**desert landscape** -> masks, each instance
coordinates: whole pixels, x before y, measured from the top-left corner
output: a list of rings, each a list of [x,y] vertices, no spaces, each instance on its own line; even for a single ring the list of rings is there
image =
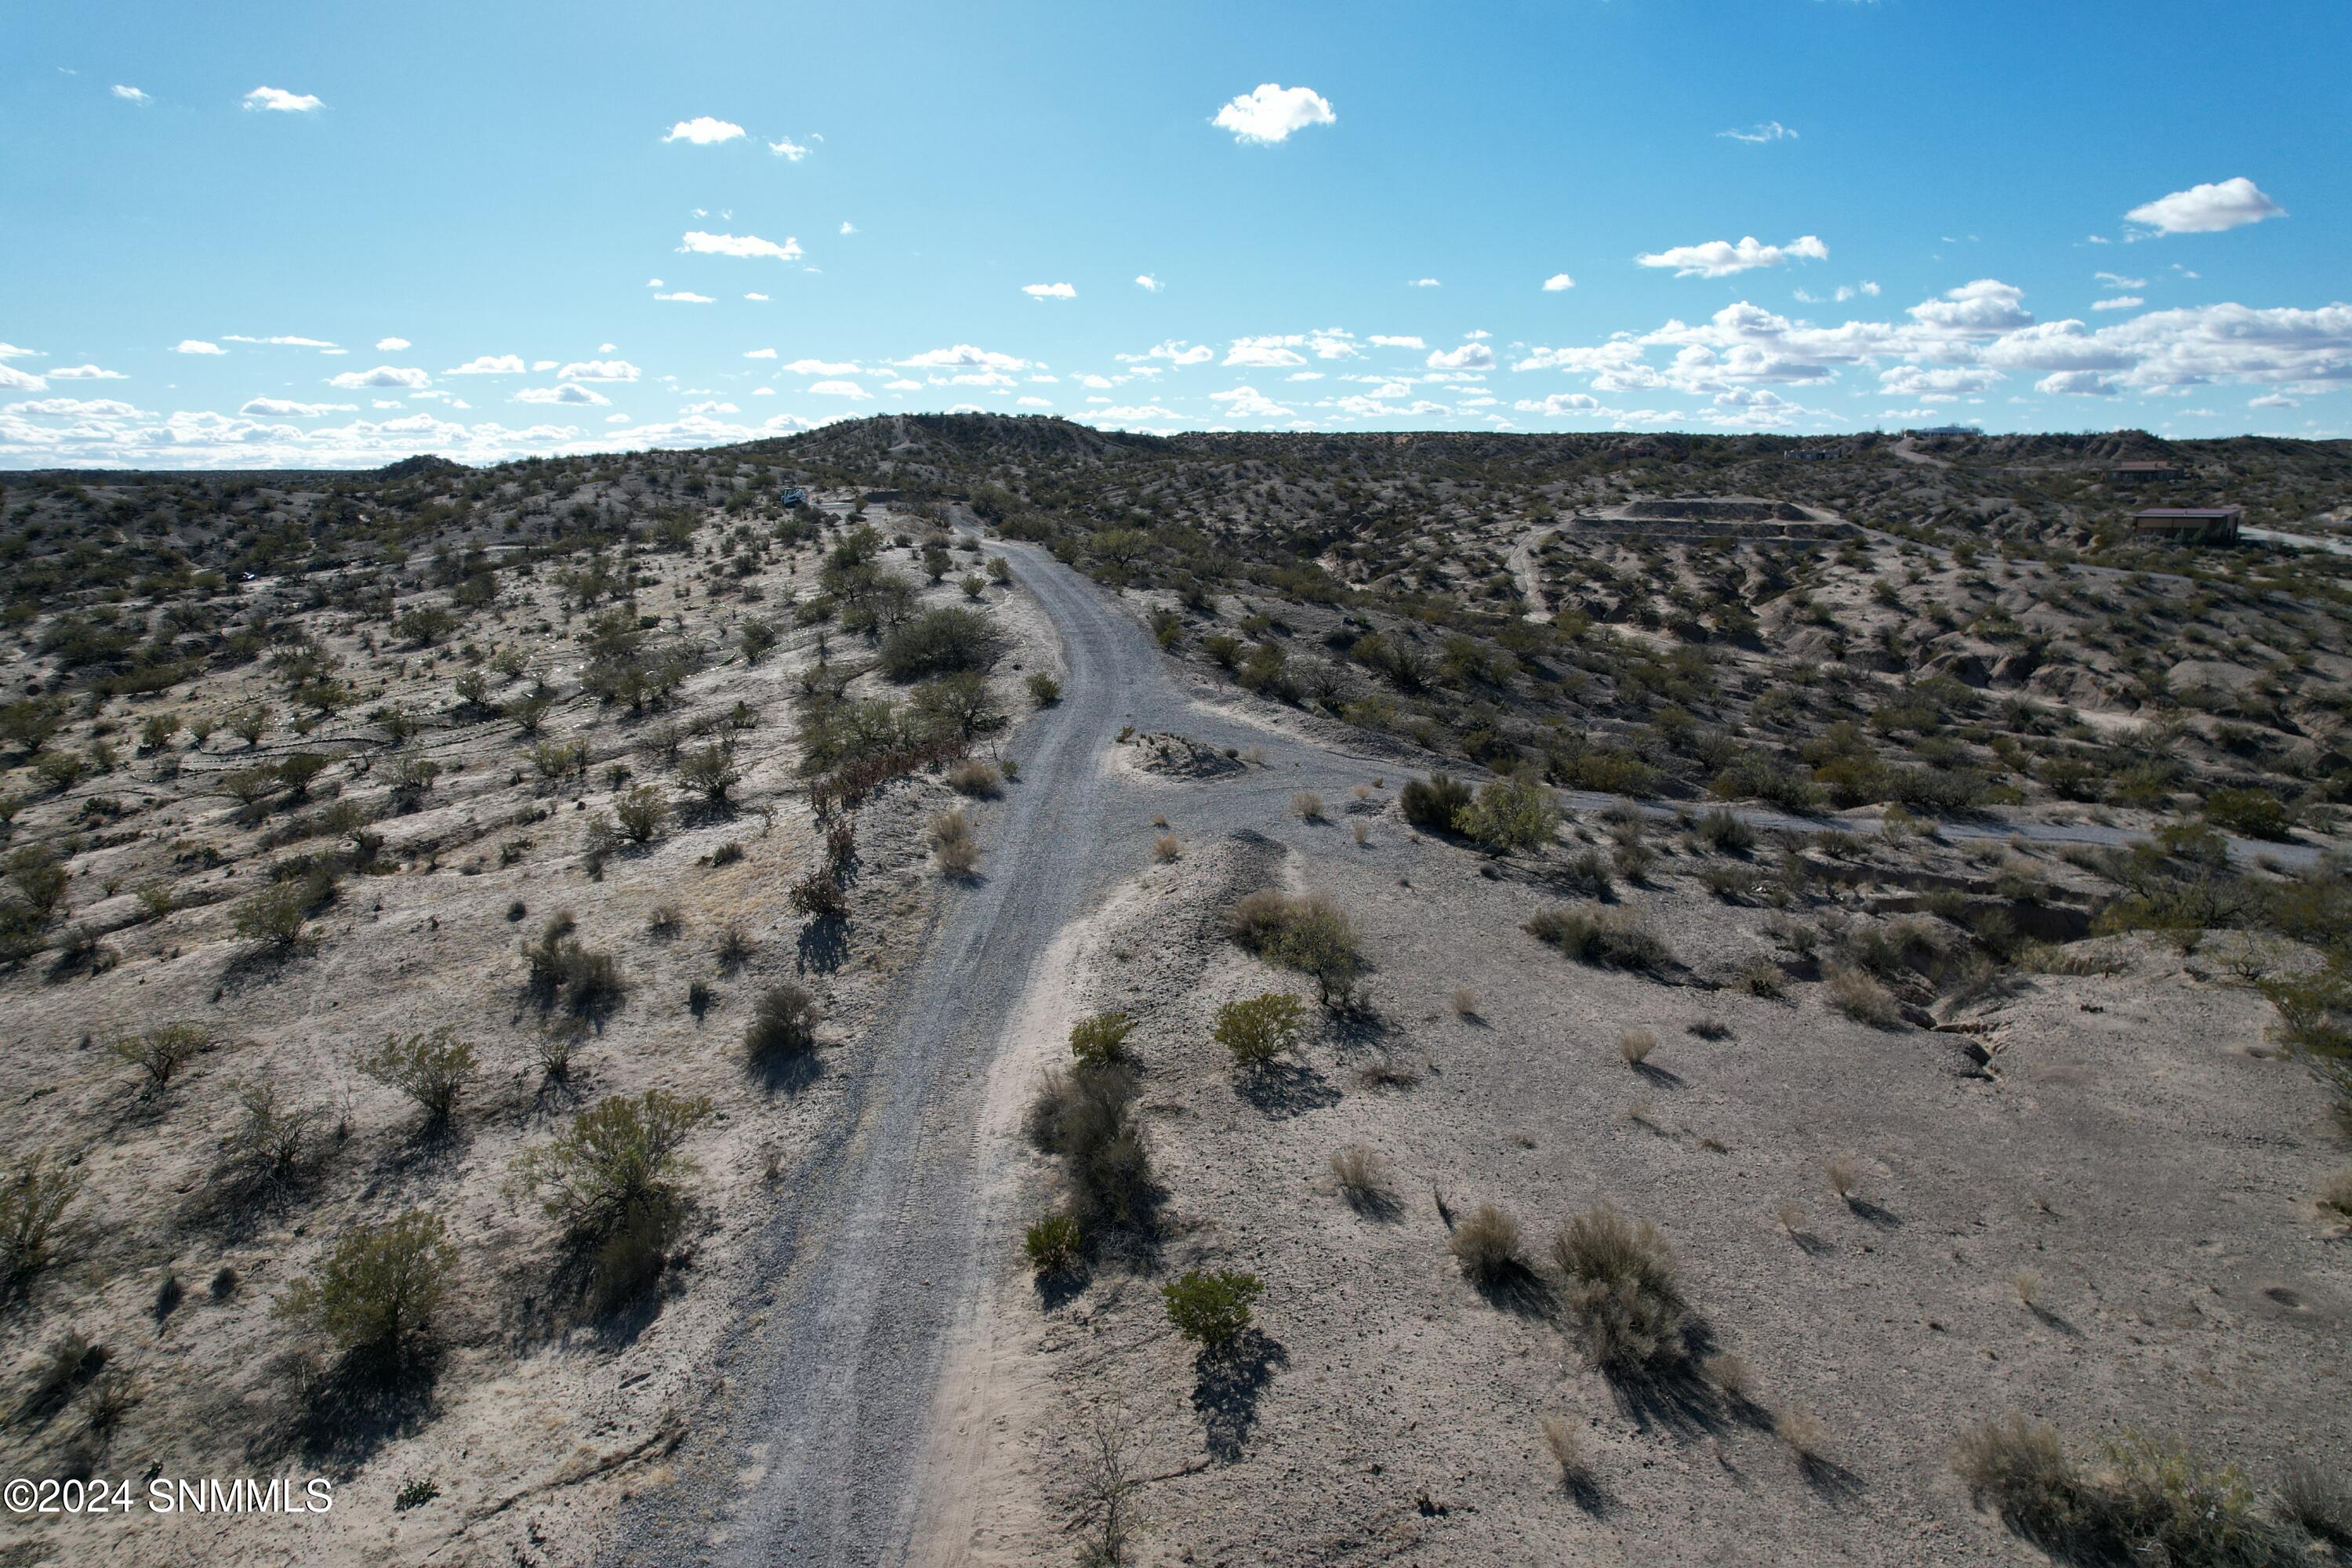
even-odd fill
[[[1047,417],[887,416],[718,449],[325,472],[2,474],[7,1150],[0,1172],[11,1476],[324,1478],[331,1513],[6,1519],[0,1561],[1213,1563],[2328,1561],[2352,1542],[2345,1330],[2352,1311],[2352,896],[2346,877],[2347,444],[2248,437],[1116,435]],[[2272,537],[2228,547],[2149,538],[2118,464],[2159,459]]]

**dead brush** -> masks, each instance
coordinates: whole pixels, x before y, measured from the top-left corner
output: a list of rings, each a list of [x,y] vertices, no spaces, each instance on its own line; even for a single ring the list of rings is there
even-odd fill
[[[929,841],[938,864],[943,874],[958,879],[968,879],[976,869],[981,856],[971,817],[960,807],[935,816],[929,826]]]
[[[1687,1333],[1693,1323],[1663,1237],[1649,1222],[1633,1220],[1605,1205],[1574,1217],[1556,1233],[1551,1248],[1554,1265],[1565,1283],[1565,1303],[1580,1327],[1588,1355],[1601,1371],[1617,1376],[1632,1375],[1681,1363],[1687,1357]]]
[[[1454,1227],[1448,1247],[1465,1277],[1483,1288],[1491,1289],[1504,1285],[1525,1269],[1522,1230],[1517,1220],[1494,1204],[1483,1204]]]
[[[1562,1489],[1577,1491],[1588,1489],[1592,1485],[1592,1468],[1580,1430],[1560,1417],[1548,1416],[1541,1419],[1540,1427],[1547,1450],[1557,1467]]]
[[[1339,1193],[1351,1207],[1362,1211],[1383,1206],[1389,1195],[1388,1163],[1378,1152],[1362,1144],[1348,1144],[1334,1152],[1329,1160],[1329,1172]]]

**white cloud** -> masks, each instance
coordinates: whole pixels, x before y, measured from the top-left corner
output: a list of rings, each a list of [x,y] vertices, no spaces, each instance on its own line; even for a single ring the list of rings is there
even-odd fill
[[[1599,400],[1586,394],[1575,393],[1556,393],[1538,400],[1517,400],[1513,405],[1517,411],[1557,417],[1576,415],[1596,414],[1604,411]]]
[[[1254,388],[1245,385],[1208,395],[1210,401],[1223,405],[1227,416],[1240,418],[1266,418],[1289,417],[1293,411],[1268,399]]]
[[[856,382],[842,379],[827,379],[814,383],[806,389],[812,394],[838,396],[854,400],[868,399],[871,395]]]
[[[676,291],[656,293],[651,297],[657,301],[693,303],[714,303],[713,297],[685,290]]]
[[[1926,327],[1963,333],[2003,332],[2031,325],[2033,317],[2022,308],[2022,289],[1991,279],[1979,279],[1948,290],[1942,297],[1910,307],[1908,313]]]
[[[1913,364],[1893,366],[1881,373],[1881,390],[1886,395],[1927,401],[1982,393],[2003,379],[2000,372],[1990,368],[1960,366],[1927,367]]]
[[[710,254],[741,258],[768,258],[783,260],[800,259],[803,253],[796,239],[789,236],[781,245],[757,237],[709,233],[697,230],[684,234],[679,249],[682,253]]]
[[[688,405],[680,411],[686,416],[740,413],[740,408],[734,403],[720,401],[707,401]]]
[[[885,389],[901,393],[923,390],[923,383],[905,377],[898,377],[884,383]]]
[[[1172,420],[1181,417],[1172,411],[1153,404],[1133,405],[1115,405],[1102,408],[1095,416],[1099,418],[1124,421],[1152,420]]]
[[[1258,144],[1278,143],[1297,131],[1311,125],[1334,123],[1337,119],[1328,100],[1304,87],[1285,89],[1275,83],[1265,83],[1222,106],[1212,123],[1233,132],[1237,142]]]
[[[261,337],[238,334],[225,334],[225,341],[260,345],[289,346],[332,351],[338,346],[331,342],[296,335],[275,335]]]
[[[568,383],[551,387],[524,388],[516,393],[514,401],[529,405],[553,405],[581,406],[609,406],[610,400],[600,394],[583,385]]]
[[[152,416],[127,403],[112,399],[48,398],[6,405],[0,412],[12,415],[34,415],[49,417],[100,418],[126,418]]]
[[[615,360],[570,363],[561,367],[557,373],[560,380],[574,382],[635,382],[641,374],[639,368],[629,362]]]
[[[2216,184],[2200,184],[2133,208],[2124,216],[2128,221],[2149,226],[2163,234],[2217,232],[2286,215],[2285,211],[2248,179],[2241,176]]]
[[[333,412],[352,412],[357,405],[352,404],[306,403],[268,396],[256,396],[239,407],[238,414],[257,416],[313,418]]]
[[[894,363],[908,368],[945,369],[970,367],[1010,371],[1030,369],[1030,363],[1007,354],[981,349],[970,344],[958,344],[948,347],[927,351]]]
[[[1407,287],[1433,289],[1441,287],[1440,279],[1433,277],[1424,277],[1408,280]]]
[[[1151,274],[1139,274],[1134,280],[1137,286],[1148,291],[1156,293],[1164,290],[1165,284]]]
[[[1552,292],[1567,290],[1575,288],[1575,282],[1570,275],[1561,272],[1548,278],[1541,286],[1543,291]]]
[[[382,365],[367,371],[344,372],[330,379],[329,384],[344,389],[402,387],[413,390],[422,389],[430,384],[429,374],[421,368]]]
[[[1016,399],[1017,405],[1025,407],[1050,408],[1053,405],[1049,399],[1029,395],[1024,395]]]
[[[1761,245],[1752,237],[1745,237],[1736,244],[1720,240],[1672,247],[1660,252],[1641,254],[1635,258],[1640,266],[1654,268],[1674,268],[1676,276],[1722,277],[1760,268],[1780,266],[1792,259],[1826,259],[1827,248],[1816,237],[1807,235],[1782,246]]]
[[[838,233],[844,237],[853,236],[859,232],[852,222],[845,219],[839,226]]]
[[[1420,351],[1426,347],[1423,338],[1417,335],[1388,335],[1373,334],[1368,341],[1376,347],[1398,348]]]
[[[808,146],[793,142],[788,136],[769,143],[771,152],[794,163],[807,157],[811,150]]]
[[[746,135],[744,129],[738,124],[705,115],[677,122],[661,139],[666,142],[683,142],[698,145],[716,144],[742,138]]]
[[[1293,350],[1265,340],[1237,340],[1221,363],[1227,366],[1274,368],[1299,365],[1307,363],[1305,357]]]
[[[1424,362],[1429,368],[1434,370],[1472,370],[1491,368],[1496,363],[1496,355],[1484,342],[1471,342],[1451,351],[1433,351]]]
[[[840,376],[860,374],[863,368],[855,362],[837,363],[808,358],[802,358],[784,365],[782,369],[797,374],[824,376]]]
[[[35,351],[0,341],[0,361],[23,357],[46,357],[44,351]]]
[[[1096,374],[1088,373],[1079,374],[1076,378],[1079,384],[1087,388],[1097,390],[1108,390],[1117,384],[1113,380]]]
[[[1021,291],[1034,299],[1042,301],[1048,299],[1069,300],[1077,297],[1074,286],[1066,282],[1034,283],[1023,286]]]
[[[778,357],[777,351],[772,348],[762,348],[746,352],[743,356],[747,359],[761,360],[773,360]]]
[[[2095,273],[2095,279],[2104,286],[2120,290],[2134,290],[2147,287],[2147,279],[2128,278],[2115,272],[2103,270]]]
[[[492,355],[484,354],[443,373],[450,375],[469,374],[505,375],[524,374],[527,368],[523,359],[514,354]]]
[[[150,95],[133,86],[117,84],[110,88],[110,93],[115,98],[136,104],[144,105],[152,101]]]
[[[46,373],[50,379],[66,381],[85,380],[114,380],[128,379],[124,373],[104,369],[93,363],[86,363],[81,365],[57,367]]]
[[[18,370],[5,364],[0,364],[0,390],[21,392],[38,392],[47,390],[47,383],[43,376]]]
[[[312,95],[294,93],[265,85],[257,87],[245,95],[241,102],[246,110],[299,113],[314,111],[323,106],[320,99]]]
[[[2116,377],[2085,370],[2056,372],[2035,383],[2036,391],[2045,395],[2115,395],[2118,390]]]
[[[1782,139],[1796,139],[1800,133],[1776,121],[1769,121],[1759,123],[1746,131],[1728,130],[1717,133],[1718,137],[1752,144],[1769,142]]]
[[[2145,304],[2144,297],[2126,294],[2095,300],[2090,307],[2093,311],[2104,311],[2136,308]]]
[[[408,340],[395,336],[381,339],[373,345],[378,352],[402,352],[413,346]]]
[[[535,374],[550,371],[557,368],[557,362],[550,359],[532,360],[530,369]]]
[[[1176,366],[1185,366],[1203,363],[1214,357],[1216,352],[1206,344],[1191,344],[1183,340],[1167,340],[1153,347],[1143,356],[1120,356],[1124,358],[1140,357],[1164,360]],[[1299,363],[1294,355],[1292,363]],[[1227,363],[1235,363],[1229,358]]]

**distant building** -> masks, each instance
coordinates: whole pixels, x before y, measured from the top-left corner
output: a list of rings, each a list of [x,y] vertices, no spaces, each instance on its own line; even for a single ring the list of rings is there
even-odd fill
[[[2181,477],[2181,469],[2177,464],[2165,460],[2132,460],[2116,463],[2107,469],[2108,480],[2118,482],[2147,482],[2173,480]]]
[[[2182,544],[2228,544],[2237,542],[2243,510],[2241,506],[2211,508],[2150,508],[2135,512],[2132,520],[2135,533]]]

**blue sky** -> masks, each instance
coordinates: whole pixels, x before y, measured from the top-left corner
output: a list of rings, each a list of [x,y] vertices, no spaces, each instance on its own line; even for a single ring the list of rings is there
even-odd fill
[[[423,449],[467,458],[740,440],[874,411],[982,407],[1138,428],[1846,429],[1924,424],[2338,437],[2352,424],[2350,9],[2333,3],[2264,6],[2259,37],[2214,5],[1801,0],[1577,0],[1489,7],[490,4],[466,5],[12,5],[0,26],[0,467],[367,465]]]

